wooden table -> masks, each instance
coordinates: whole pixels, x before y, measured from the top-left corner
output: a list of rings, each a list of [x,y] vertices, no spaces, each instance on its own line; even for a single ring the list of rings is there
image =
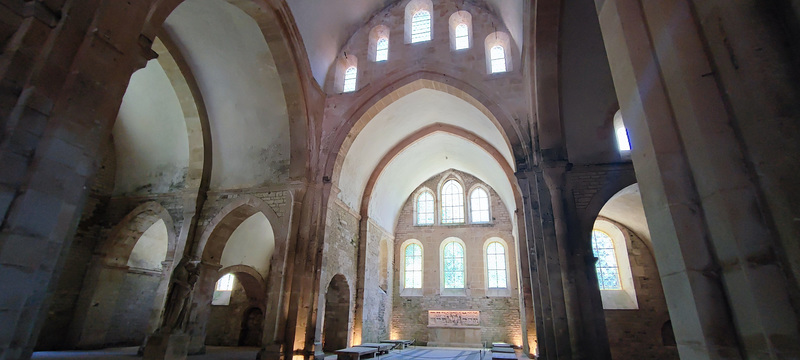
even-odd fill
[[[378,350],[379,349],[368,347],[361,347],[357,346],[338,350],[335,351],[337,355],[337,360],[360,360],[364,356],[370,356],[374,357]]]
[[[394,345],[387,343],[365,343],[357,346],[360,347],[377,348],[378,350],[378,354],[387,354],[394,346]]]
[[[493,347],[497,347],[510,348],[513,346],[507,343],[501,342],[493,342],[492,345]]]
[[[379,342],[384,343],[394,344],[395,348],[403,349],[411,345],[414,342],[411,340],[382,340]]]

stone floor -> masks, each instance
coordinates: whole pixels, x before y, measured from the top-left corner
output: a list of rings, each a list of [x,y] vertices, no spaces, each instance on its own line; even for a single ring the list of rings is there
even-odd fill
[[[100,360],[131,359],[142,358],[136,355],[137,351],[137,347],[128,347],[124,348],[114,348],[91,351],[67,351],[45,352],[35,352],[31,359],[48,359],[71,360],[75,359],[88,360]],[[221,347],[207,346],[207,354],[189,356],[188,359],[195,360],[254,360],[259,349],[254,347]]]
[[[491,360],[491,352],[476,349],[444,348],[413,347],[403,350],[395,350],[388,354],[379,356],[374,359],[387,360],[401,360],[405,359],[428,360],[442,360],[446,359],[459,360]],[[101,360],[132,359],[141,358],[136,355],[137,347],[127,347],[125,348],[114,348],[90,351],[71,351],[37,352],[33,354],[32,359],[87,360]],[[254,360],[259,348],[247,347],[220,347],[208,346],[206,354],[189,356],[188,359],[195,360]],[[517,359],[528,359],[517,351]],[[326,356],[325,360],[336,359],[335,355]]]

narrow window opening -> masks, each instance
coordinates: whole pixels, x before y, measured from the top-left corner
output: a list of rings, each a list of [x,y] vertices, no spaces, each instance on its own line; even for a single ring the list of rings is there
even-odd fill
[[[491,66],[491,72],[494,73],[506,72],[505,52],[503,47],[498,45],[493,47],[490,52]]]
[[[353,92],[356,88],[357,68],[351,65],[345,72],[343,90],[343,92]]]
[[[600,290],[622,290],[619,274],[619,270],[613,241],[609,235],[604,232],[597,230],[593,230],[592,235],[592,246],[594,255],[597,259],[596,265],[596,269]]]
[[[215,290],[212,296],[212,305],[226,306],[230,304],[230,300],[232,292],[234,286],[234,282],[235,276],[229,273],[221,277],[217,282],[215,286]]]
[[[434,222],[434,200],[432,195],[428,190],[420,194],[417,200],[417,225],[432,225]]]
[[[443,186],[441,191],[442,197],[442,218],[441,222],[446,224],[463,223],[464,221],[464,194],[461,186],[456,180],[448,180]]]
[[[455,32],[455,49],[458,50],[465,49],[469,48],[469,33],[468,26],[462,23],[457,26]]]
[[[389,42],[387,38],[382,38],[378,40],[376,50],[376,56],[375,61],[378,62],[389,60],[388,59]]]
[[[422,287],[422,248],[417,244],[412,243],[407,246],[405,250],[404,279],[404,288],[409,288],[418,289]]]
[[[484,189],[480,188],[476,188],[471,194],[470,199],[471,221],[474,223],[487,223],[490,221],[489,200],[488,195]]]
[[[499,242],[496,241],[491,243],[487,246],[487,259],[488,285],[489,289],[504,289],[508,287],[506,266],[505,247]]]
[[[444,276],[444,289],[461,289],[465,288],[465,279],[464,248],[457,242],[453,241],[445,245],[444,250],[443,262],[444,266],[443,272]]]
[[[423,42],[431,40],[431,16],[429,12],[425,10],[420,10],[413,15],[412,20],[412,32],[411,43]]]

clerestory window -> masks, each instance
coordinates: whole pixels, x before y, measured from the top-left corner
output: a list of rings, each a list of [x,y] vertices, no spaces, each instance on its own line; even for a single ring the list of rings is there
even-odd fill
[[[385,61],[388,60],[389,42],[388,38],[382,38],[377,41],[375,62]]]
[[[434,199],[432,193],[429,191],[424,191],[417,197],[416,210],[416,215],[417,225],[430,225],[434,224]]]
[[[492,48],[490,52],[491,60],[491,72],[494,73],[506,72],[506,68],[505,51],[502,46],[497,45]]]
[[[470,196],[470,214],[472,223],[487,223],[490,221],[489,200],[487,192],[482,188],[478,187],[473,190]]]
[[[455,49],[458,50],[465,49],[469,48],[469,30],[467,25],[462,23],[457,26],[455,32]]]
[[[421,10],[416,12],[413,16],[411,25],[412,29],[411,43],[423,42],[431,40],[431,13],[425,10]]]
[[[449,224],[464,223],[464,196],[463,189],[459,182],[455,180],[449,180],[444,183],[441,190],[442,212],[442,217],[441,222],[444,224]]]
[[[357,69],[355,66],[351,66],[345,71],[343,87],[343,92],[351,92],[355,91],[356,87],[357,73]]]

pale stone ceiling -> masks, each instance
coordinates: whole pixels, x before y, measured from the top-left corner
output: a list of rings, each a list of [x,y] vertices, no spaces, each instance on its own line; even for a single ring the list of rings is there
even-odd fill
[[[192,69],[205,102],[211,128],[213,159],[211,185],[212,189],[229,189],[250,187],[287,181],[290,154],[289,121],[281,81],[273,58],[262,33],[255,20],[236,7],[223,1],[211,0],[187,0],[177,7],[164,24],[164,28],[173,39],[189,65]]]
[[[273,229],[269,221],[261,212],[258,212],[246,219],[234,230],[224,248],[220,261],[221,266],[224,268],[235,265],[241,264],[250,266],[257,270],[264,279],[268,275],[271,258],[275,245],[275,241]]]
[[[630,229],[646,242],[649,246],[651,243],[651,237],[649,228],[643,207],[641,195],[638,184],[634,184],[627,187],[616,194],[604,205],[599,214],[602,216],[615,221]]]
[[[303,40],[309,59],[314,77],[321,86],[324,82],[325,77],[338,52],[354,32],[365,23],[376,12],[391,4],[399,1],[393,0],[287,0]],[[523,0],[486,0],[487,7],[500,17],[505,24],[516,44],[518,49],[522,49],[523,37]]]
[[[375,116],[363,129],[353,143],[344,162],[339,183],[341,199],[353,209],[359,209],[365,185],[374,169],[385,155],[399,142],[419,129],[434,123],[450,124],[479,135],[502,154],[510,167],[514,167],[513,154],[503,135],[494,123],[479,110],[464,100],[443,92],[429,89],[422,89],[408,95],[392,103]],[[436,158],[436,153],[422,154],[413,162],[420,163]],[[419,183],[403,185],[403,189],[409,186],[416,187]],[[402,206],[402,202],[391,205]]]

